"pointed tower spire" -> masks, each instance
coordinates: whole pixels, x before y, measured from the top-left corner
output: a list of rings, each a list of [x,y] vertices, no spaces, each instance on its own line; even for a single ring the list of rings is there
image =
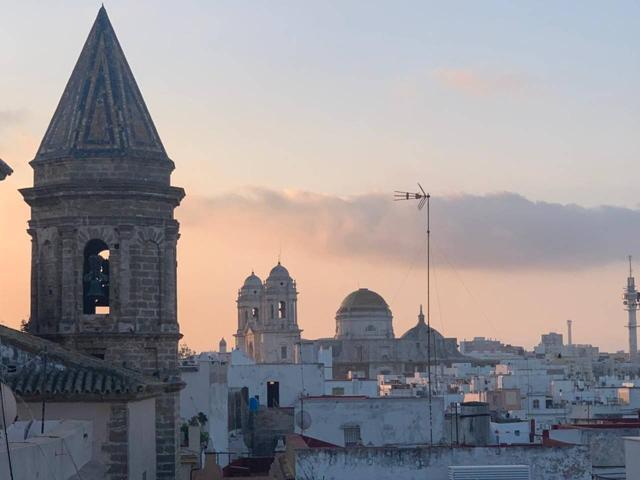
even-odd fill
[[[71,158],[124,156],[167,159],[166,153],[107,14],[106,9],[102,5],[37,153],[36,160],[45,160],[51,158]]]
[[[418,317],[419,323],[420,324],[424,324],[425,322],[425,316],[423,312],[423,306],[424,305],[420,304],[420,309]]]

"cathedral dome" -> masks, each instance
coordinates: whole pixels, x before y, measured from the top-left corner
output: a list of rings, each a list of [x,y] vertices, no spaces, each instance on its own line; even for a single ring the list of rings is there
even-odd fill
[[[260,287],[262,286],[262,282],[260,278],[252,271],[251,275],[246,278],[243,285],[245,287]]]
[[[336,338],[394,338],[392,323],[392,314],[388,305],[382,296],[375,292],[365,288],[361,288],[347,295],[342,302],[336,314]]]
[[[271,271],[267,279],[268,280],[278,280],[283,279],[287,280],[291,279],[290,275],[287,269],[279,262]]]
[[[361,288],[346,296],[338,309],[338,313],[343,313],[355,310],[375,310],[387,312],[389,311],[389,306],[381,295],[365,288]]]

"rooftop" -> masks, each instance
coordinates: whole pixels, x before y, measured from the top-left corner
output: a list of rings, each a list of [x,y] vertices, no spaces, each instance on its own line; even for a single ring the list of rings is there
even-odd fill
[[[126,398],[152,396],[164,389],[164,384],[158,380],[146,377],[132,370],[116,366],[97,358],[67,349],[55,343],[36,336],[0,325],[0,364],[7,373],[5,377],[7,385],[19,396],[27,400],[41,399],[43,392],[48,400],[58,400],[102,398],[106,396],[112,398]]]

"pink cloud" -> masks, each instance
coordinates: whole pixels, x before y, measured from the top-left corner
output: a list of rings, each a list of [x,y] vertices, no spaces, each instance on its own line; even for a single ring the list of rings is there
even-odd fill
[[[471,95],[478,96],[485,96],[506,93],[521,92],[530,85],[530,81],[522,74],[510,72],[498,72],[480,71],[467,68],[439,68],[434,71],[433,74],[437,81],[446,87],[455,90]]]

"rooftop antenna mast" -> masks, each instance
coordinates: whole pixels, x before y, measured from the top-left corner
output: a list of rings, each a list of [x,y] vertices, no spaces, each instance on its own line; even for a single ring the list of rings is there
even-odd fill
[[[394,201],[418,200],[418,210],[423,210],[426,204],[427,238],[427,317],[428,336],[427,349],[427,365],[428,387],[429,418],[430,428],[430,444],[433,445],[433,425],[432,402],[431,350],[432,336],[432,331],[430,325],[430,321],[431,317],[430,312],[430,194],[426,193],[420,183],[418,182],[419,192],[394,191]]]

